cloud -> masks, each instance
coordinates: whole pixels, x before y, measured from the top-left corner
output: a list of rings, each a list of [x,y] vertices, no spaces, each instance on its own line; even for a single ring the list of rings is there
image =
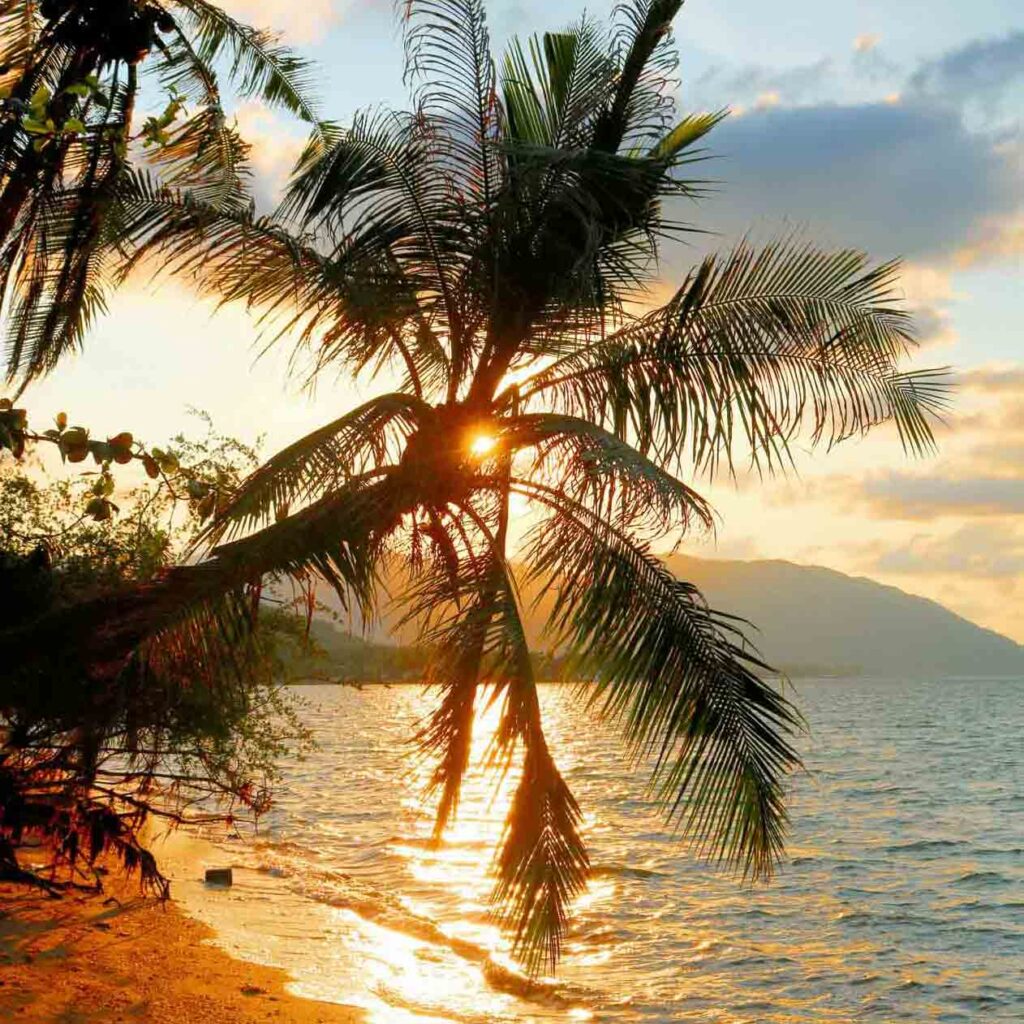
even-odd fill
[[[813,62],[788,68],[775,68],[752,64],[741,67],[714,66],[703,73],[688,88],[687,102],[697,107],[715,109],[725,106],[744,108],[756,102],[758,97],[772,93],[789,105],[806,100],[818,93],[823,82],[835,68],[830,58],[822,58]]]
[[[857,487],[860,499],[868,504],[876,515],[897,519],[928,520],[949,516],[967,517],[1013,515],[1024,512],[1024,478],[1011,476],[977,476],[961,477],[933,475],[920,476],[901,472],[891,472],[866,477]]]
[[[348,5],[344,0],[305,0],[301,3],[296,3],[292,0],[221,0],[221,6],[231,15],[258,27],[271,29],[279,33],[286,42],[294,44],[319,42]]]
[[[990,523],[970,523],[942,537],[918,533],[906,543],[880,552],[873,562],[873,571],[903,575],[943,575],[950,574],[988,579],[1012,579],[1024,572],[1024,538],[1014,525],[1005,525],[994,529]]]
[[[953,409],[937,436],[943,457],[919,469],[822,476],[815,483],[813,497],[824,504],[879,523],[942,522],[947,526],[958,519],[964,524],[981,521],[996,530],[999,517],[1019,517],[1024,510],[1024,366],[992,365],[957,374]],[[779,505],[798,505],[807,495],[783,491],[776,497]]]
[[[1024,441],[1008,443],[999,440],[975,445],[970,451],[970,460],[978,471],[996,474],[1000,476],[1015,476],[1024,471]],[[1012,430],[1020,431],[1024,424],[1024,412],[1017,410],[1008,417],[1006,425]]]
[[[956,339],[952,317],[947,307],[957,296],[954,290],[952,276],[946,269],[915,263],[905,263],[900,269],[900,284],[905,304],[914,317],[916,336],[920,344],[932,347],[953,343]]]
[[[758,95],[754,105],[756,109],[764,109],[779,106],[781,102],[781,97],[777,91],[771,90]]]
[[[282,190],[303,149],[304,143],[300,128],[287,124],[277,115],[259,102],[251,101],[242,104],[235,113],[241,135],[250,147],[249,162],[253,171],[252,190],[258,206],[261,210],[273,209],[280,200]]]
[[[890,89],[893,83],[901,81],[903,77],[901,66],[886,55],[880,46],[881,36],[876,33],[863,33],[855,38],[850,63],[850,68],[853,74],[854,80],[874,85],[888,82]]]
[[[957,268],[966,269],[983,264],[1003,262],[1017,258],[1024,253],[1024,211],[1006,216],[998,216],[986,218],[975,227],[968,242],[957,250],[954,257]]]
[[[978,225],[990,218],[1013,215],[1024,203],[1024,182],[1013,162],[986,137],[971,132],[948,110],[933,105],[872,103],[856,105],[776,106],[729,119],[711,136],[710,147],[716,157],[705,172],[722,182],[723,200],[706,206],[710,226],[732,237],[765,220],[805,224],[819,236],[824,228],[833,242],[856,245],[882,257],[900,255],[925,262],[950,257],[968,242]]]
[[[1010,394],[1017,397],[1024,396],[1024,367],[1016,366],[1006,367],[981,367],[965,373],[962,378],[961,385],[964,389],[985,395],[994,394]]]
[[[953,100],[989,100],[1000,98],[1008,87],[1018,81],[1024,81],[1024,31],[1016,31],[997,38],[974,40],[960,47],[948,51],[935,59],[922,63],[910,77],[909,85],[914,91],[940,97],[946,102]]]
[[[951,271],[1017,259],[1024,251],[1024,128],[1019,117],[1020,104],[1007,106],[1017,117],[1009,121],[987,116],[1024,76],[1024,30],[993,39],[974,40],[905,71],[882,53],[878,34],[864,33],[856,38],[849,59],[829,56],[788,68],[717,66],[705,72],[693,85],[697,105],[733,107],[735,114],[710,138],[708,174],[720,184],[723,201],[706,205],[701,225],[732,239],[752,227],[773,232],[781,225],[800,225],[830,244],[853,244],[881,257],[897,255]],[[934,303],[919,306],[921,321],[929,338],[951,338],[948,316]],[[878,97],[868,102],[824,103],[822,95],[863,93],[866,88]]]
[[[911,306],[910,311],[913,316],[914,331],[916,339],[921,347],[935,348],[954,344],[958,339],[951,313],[947,310],[936,307],[917,307]]]

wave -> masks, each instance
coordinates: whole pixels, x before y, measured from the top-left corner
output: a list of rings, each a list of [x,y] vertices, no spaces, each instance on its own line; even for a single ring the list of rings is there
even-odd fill
[[[411,837],[391,836],[382,844],[394,848],[405,848],[428,851],[434,851],[454,849],[490,849],[494,843],[488,839],[468,839],[462,838],[455,840],[446,838],[422,837],[415,836]]]
[[[639,879],[647,879],[663,877],[669,877],[663,872],[619,863],[611,862],[604,864],[592,864],[589,871],[589,878],[621,877]]]
[[[886,852],[914,852],[937,851],[970,845],[966,840],[927,839],[908,842],[892,844],[885,847]]]
[[[478,965],[485,980],[492,989],[550,1008],[563,1009],[578,1005],[582,999],[592,997],[593,993],[569,984],[532,979],[523,973],[494,959],[491,950],[477,943],[450,934],[432,920],[410,910],[389,895],[346,874],[312,869],[290,875],[293,886],[300,894],[337,909],[348,910],[363,920],[388,930],[450,952],[464,960]]]
[[[990,884],[995,884],[1008,883],[1009,881],[1005,876],[998,872],[994,871],[971,871],[956,879],[955,884],[973,884],[977,883]]]

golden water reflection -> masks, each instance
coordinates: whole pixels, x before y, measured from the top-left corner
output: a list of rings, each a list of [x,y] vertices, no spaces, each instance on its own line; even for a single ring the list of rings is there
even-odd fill
[[[321,747],[306,764],[292,765],[262,842],[222,854],[240,866],[233,891],[184,893],[232,952],[288,968],[301,994],[364,1007],[372,1024],[542,1024],[583,1020],[652,1024],[673,1021],[713,1024],[852,1024],[858,1022],[969,1020],[1018,1021],[1005,1007],[1024,1003],[1019,977],[1024,922],[1012,920],[1010,889],[1024,886],[1012,793],[992,781],[991,757],[1011,763],[1015,749],[990,727],[994,721],[1023,723],[1020,704],[996,689],[985,694],[990,710],[972,717],[974,704],[909,689],[894,706],[886,689],[844,680],[841,694],[822,683],[805,706],[817,730],[809,760],[813,775],[799,779],[791,802],[796,829],[788,863],[772,887],[750,889],[694,863],[644,795],[644,779],[627,770],[615,733],[584,718],[566,689],[544,688],[542,703],[550,745],[582,805],[595,875],[578,901],[558,978],[531,988],[510,956],[508,941],[489,918],[492,858],[517,779],[515,770],[498,780],[481,767],[500,709],[484,701],[473,739],[473,761],[457,816],[437,847],[431,845],[432,809],[420,797],[430,766],[409,759],[408,739],[430,704],[419,689],[311,689],[321,706],[309,715]],[[937,749],[932,730],[943,714],[958,743]]]

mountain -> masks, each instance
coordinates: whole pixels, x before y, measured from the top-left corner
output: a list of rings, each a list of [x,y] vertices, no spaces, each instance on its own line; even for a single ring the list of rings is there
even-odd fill
[[[755,642],[767,661],[797,674],[815,674],[820,671],[877,676],[935,676],[1024,675],[1024,646],[962,618],[938,603],[862,577],[851,577],[830,569],[775,560],[747,561],[704,559],[675,555],[666,560],[671,572],[699,586],[713,607],[741,616],[756,626]]]
[[[712,607],[747,620],[754,628],[747,631],[766,662],[794,676],[825,675],[863,675],[885,677],[1024,676],[1024,646],[967,620],[935,602],[862,577],[852,577],[830,569],[775,560],[740,561],[673,555],[666,560],[670,571],[700,587]],[[546,651],[551,645],[542,632],[550,597],[533,608],[530,592],[523,593],[526,631],[532,649]],[[410,644],[413,635],[407,630],[396,640]],[[383,628],[371,637],[378,642],[387,639]]]

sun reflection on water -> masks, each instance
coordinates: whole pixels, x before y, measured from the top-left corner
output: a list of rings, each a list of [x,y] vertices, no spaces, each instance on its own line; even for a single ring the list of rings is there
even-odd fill
[[[501,716],[501,703],[487,693],[477,703],[471,742],[470,767],[463,784],[457,813],[438,842],[433,840],[433,808],[423,800],[431,765],[415,760],[409,767],[402,804],[409,815],[412,834],[396,838],[387,846],[390,853],[403,861],[405,873],[416,886],[429,890],[443,889],[457,913],[438,923],[437,930],[458,956],[454,958],[437,952],[436,945],[380,925],[358,928],[363,947],[358,951],[370,966],[369,987],[385,999],[365,1006],[375,1024],[447,1021],[443,1009],[454,1004],[471,1013],[474,1020],[505,1019],[514,1012],[518,994],[554,989],[554,979],[528,980],[511,954],[509,941],[490,917],[490,895],[493,885],[492,862],[520,774],[518,761],[502,772],[487,764]],[[419,920],[433,920],[437,908],[403,895],[400,903]],[[565,1017],[574,1020],[591,1020],[592,1011],[560,998],[554,1000]],[[579,898],[581,906],[614,893],[614,884],[604,879]],[[393,1014],[396,1005],[404,1009],[401,1019]]]
[[[540,688],[548,741],[583,808],[595,876],[577,904],[557,982],[529,987],[489,914],[493,854],[517,779],[516,765],[500,780],[482,766],[500,708],[483,700],[473,742],[473,761],[458,815],[438,845],[432,843],[433,809],[421,796],[430,766],[408,761],[408,739],[434,700],[418,688],[368,689],[316,688],[309,720],[321,745],[307,762],[290,765],[262,839],[252,847],[223,846],[209,865],[236,864],[235,887],[216,893],[175,880],[176,894],[217,930],[218,941],[238,955],[285,967],[302,995],[364,1007],[372,1024],[549,1024],[600,1019],[607,1024],[748,1024],[847,1024],[859,1020],[967,1018],[1019,1024],[1021,925],[1010,896],[1024,884],[1018,825],[1024,798],[1009,793],[993,766],[1019,756],[1020,689],[904,686],[894,706],[891,686],[846,680],[805,694],[818,734],[808,762],[815,778],[795,780],[792,856],[772,886],[750,888],[694,862],[643,792],[645,779],[628,769],[616,734],[585,717],[566,688]],[[935,744],[936,717],[945,715],[956,744]],[[994,735],[992,720],[1009,724]],[[960,800],[957,787],[976,787]]]

